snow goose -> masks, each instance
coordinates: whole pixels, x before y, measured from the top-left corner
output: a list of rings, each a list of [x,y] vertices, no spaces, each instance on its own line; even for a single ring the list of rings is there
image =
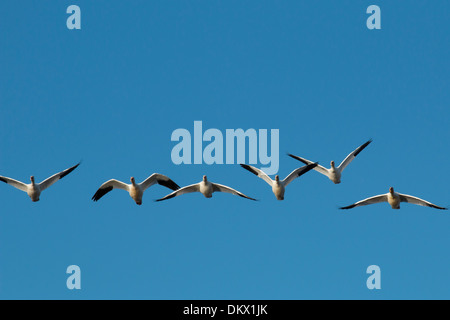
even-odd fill
[[[338,167],[335,167],[335,161],[330,161],[331,168],[329,169],[319,165],[313,169],[323,174],[336,184],[339,184],[341,181],[341,175],[343,171],[354,159],[358,154],[372,142],[372,139],[369,140],[349,154],[342,162]],[[288,154],[289,156],[306,164],[310,164],[314,162],[291,154]]]
[[[198,183],[186,186],[169,194],[162,198],[155,201],[161,201],[169,199],[183,194],[195,192],[199,192],[203,194],[207,198],[211,198],[214,192],[222,192],[229,193],[248,199],[252,200],[256,200],[256,199],[249,197],[242,193],[227,186],[211,182],[207,180],[207,176],[205,174],[202,181]]]
[[[80,165],[80,163],[65,170],[53,175],[40,183],[36,183],[34,176],[30,177],[31,184],[26,184],[22,182],[6,177],[0,176],[0,180],[22,191],[26,192],[33,202],[36,202],[40,200],[40,195],[42,191],[43,191],[70,173]]]
[[[176,183],[166,176],[158,173],[154,173],[141,183],[137,184],[134,177],[130,177],[131,184],[127,184],[117,180],[112,179],[102,184],[96,192],[92,198],[93,201],[97,201],[110,191],[114,189],[120,189],[128,191],[131,197],[136,203],[138,205],[142,205],[142,199],[144,191],[151,186],[157,183],[170,189],[175,190],[180,188]]]
[[[342,209],[350,209],[356,207],[361,206],[383,202],[387,202],[391,205],[392,209],[400,209],[400,203],[405,202],[414,204],[424,206],[430,207],[443,210],[447,210],[448,208],[440,207],[422,199],[412,196],[398,193],[394,192],[393,187],[390,187],[388,193],[375,196],[362,200],[351,205],[344,207],[339,208]]]
[[[269,184],[272,188],[272,190],[278,200],[284,200],[284,195],[286,186],[296,178],[313,169],[319,164],[313,163],[296,169],[289,174],[284,180],[280,180],[278,175],[275,176],[275,180],[272,180],[266,173],[259,169],[249,165],[241,164],[243,168],[251,172],[261,178]]]

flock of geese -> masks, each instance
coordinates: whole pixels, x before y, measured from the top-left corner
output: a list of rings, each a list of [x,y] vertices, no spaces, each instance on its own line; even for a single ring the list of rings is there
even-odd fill
[[[201,181],[181,188],[172,180],[168,177],[158,173],[154,173],[140,183],[136,183],[134,177],[130,178],[130,185],[115,179],[109,180],[102,184],[92,197],[92,201],[97,201],[114,189],[121,189],[127,191],[137,205],[141,205],[144,191],[156,183],[174,191],[157,201],[161,201],[173,198],[187,193],[200,192],[207,198],[211,198],[214,192],[223,192],[235,195],[251,200],[257,200],[227,186],[209,181],[205,175]],[[242,167],[262,179],[271,186],[273,192],[277,200],[284,200],[285,189],[293,180],[301,176],[311,170],[314,170],[328,177],[333,183],[338,184],[341,182],[342,171],[355,159],[357,155],[369,145],[373,140],[369,140],[360,146],[352,152],[336,167],[334,161],[331,161],[329,170],[315,162],[290,154],[289,156],[305,164],[305,165],[292,171],[285,179],[281,180],[277,174],[274,181],[263,171],[255,167],[245,164],[241,164]],[[349,209],[361,206],[383,202],[387,202],[393,209],[400,209],[400,203],[404,202],[444,210],[448,208],[438,206],[425,200],[412,196],[395,192],[391,186],[388,193],[370,197],[339,209]],[[33,202],[39,201],[41,193],[56,182],[75,170],[81,164],[79,163],[74,166],[53,175],[40,183],[35,182],[34,176],[30,176],[30,183],[26,184],[8,177],[0,176],[0,181],[4,182],[22,191],[26,192]]]

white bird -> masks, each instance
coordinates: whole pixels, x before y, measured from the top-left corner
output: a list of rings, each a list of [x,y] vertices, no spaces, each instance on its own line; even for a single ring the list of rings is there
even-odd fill
[[[180,188],[176,183],[166,176],[158,173],[154,173],[141,183],[137,184],[134,177],[130,177],[131,184],[127,184],[117,180],[112,179],[102,184],[96,192],[92,198],[93,201],[98,201],[102,197],[109,192],[114,189],[121,189],[129,192],[131,198],[135,201],[137,205],[142,205],[142,200],[143,194],[145,190],[156,183],[171,189],[176,190]]]
[[[369,140],[362,145],[356,149],[346,157],[338,167],[335,167],[335,161],[330,161],[331,168],[329,169],[319,165],[313,169],[323,174],[336,184],[339,184],[341,181],[341,176],[343,171],[354,159],[364,148],[372,142],[372,140]],[[291,154],[288,154],[289,156],[306,164],[310,164],[314,162]]]
[[[275,180],[272,180],[266,173],[259,169],[249,165],[241,164],[243,168],[251,172],[261,178],[269,184],[272,188],[272,190],[278,200],[284,200],[284,195],[286,186],[296,178],[313,169],[319,164],[313,163],[296,169],[289,174],[284,180],[280,180],[278,175],[275,176]]]
[[[424,206],[430,207],[443,210],[448,210],[444,207],[440,207],[422,199],[412,196],[398,193],[394,192],[393,186],[389,188],[389,193],[385,194],[379,195],[365,199],[345,207],[341,207],[340,209],[350,209],[356,207],[361,206],[383,202],[387,202],[391,205],[392,209],[400,209],[400,203],[405,202],[414,204]]]
[[[74,166],[56,174],[48,178],[40,183],[35,182],[34,176],[30,177],[31,184],[26,184],[22,182],[6,177],[0,176],[0,180],[22,191],[26,192],[33,202],[36,202],[40,200],[40,195],[42,191],[43,191],[67,175],[80,165],[80,163]]]
[[[155,201],[160,201],[169,199],[177,196],[182,195],[187,193],[198,192],[202,193],[206,198],[211,198],[214,192],[223,192],[228,193],[252,200],[257,200],[249,197],[242,193],[227,186],[211,182],[207,180],[207,176],[205,174],[202,181],[198,183],[186,186],[169,194],[162,198]]]

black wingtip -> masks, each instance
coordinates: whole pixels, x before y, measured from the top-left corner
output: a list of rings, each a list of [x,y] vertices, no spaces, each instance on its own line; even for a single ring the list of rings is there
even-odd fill
[[[157,180],[158,184],[159,184],[168,188],[175,191],[181,188],[180,187],[180,186],[174,182],[174,181],[170,179],[168,180],[159,179]]]
[[[257,199],[251,198],[251,197],[239,194],[238,195],[240,196],[247,199],[255,201],[259,201]]]
[[[355,157],[365,148],[374,140],[370,139],[358,148],[354,155]]]
[[[308,165],[308,162],[305,161],[299,157],[292,154],[289,154],[288,152],[288,156],[290,156],[292,158],[305,164]]]
[[[106,188],[100,189],[97,190],[97,191],[91,199],[95,202],[99,200],[101,198],[106,194],[112,190],[113,190],[113,187],[111,186]]]
[[[299,173],[298,171],[298,176],[300,176],[310,171],[316,167],[317,167],[318,163],[319,162],[315,162],[315,163],[308,164],[302,167],[303,168],[305,169],[301,170],[300,171]]]
[[[1,177],[0,176],[0,181],[1,181],[5,183],[7,183],[7,180]]]
[[[175,194],[170,194],[162,198],[155,200],[157,202],[173,198],[174,196],[175,198]]]
[[[305,166],[307,170],[304,172],[311,171],[309,170],[313,169],[318,166],[319,163],[317,162],[313,163],[312,163]]]
[[[441,207],[434,205],[429,205],[429,207],[430,207],[442,210],[448,210],[448,208],[446,207]]]
[[[61,179],[70,173],[78,167],[81,163],[81,160],[79,163],[72,167],[68,169],[64,172],[61,174],[60,179]]]
[[[242,167],[247,170],[256,175],[258,175],[258,171],[257,173],[251,166],[244,164],[240,164],[241,166]]]
[[[341,207],[338,209],[345,210],[350,209],[355,207],[355,205],[348,205],[350,206]]]

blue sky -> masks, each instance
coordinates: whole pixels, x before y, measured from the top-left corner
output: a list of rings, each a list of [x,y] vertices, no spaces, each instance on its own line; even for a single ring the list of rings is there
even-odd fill
[[[0,174],[26,182],[32,174],[40,181],[83,160],[79,168],[44,192],[35,204],[25,194],[5,184],[0,185],[0,299],[450,299],[448,212],[403,203],[401,210],[392,210],[386,203],[340,211],[338,207],[387,191],[391,185],[399,192],[415,195],[442,206],[449,206],[447,159],[449,155],[450,52],[449,1],[407,1],[150,1],[0,1]],[[374,140],[345,171],[338,186],[314,171],[289,184],[284,201],[277,201],[266,183],[237,165],[174,165],[171,159],[171,133],[180,127],[193,131],[194,120],[202,121],[204,129],[280,129],[280,176],[284,177],[302,164],[286,156],[288,152],[328,165],[331,160],[338,162],[370,137]],[[204,173],[211,181],[229,185],[261,201],[255,202],[227,194],[215,194],[211,200],[194,193],[162,202],[153,202],[171,191],[158,185],[146,191],[142,206],[137,206],[125,191],[115,190],[94,204],[90,199],[101,184],[112,177],[126,182],[134,175],[139,182],[154,172],[165,174],[182,186],[200,181]],[[67,7],[73,3],[81,7],[82,30],[67,30]],[[366,8],[373,3],[381,7],[382,30],[368,30]],[[381,290],[366,289],[366,267],[375,264],[381,268]],[[68,290],[66,268],[73,263],[81,268],[81,290]]]

